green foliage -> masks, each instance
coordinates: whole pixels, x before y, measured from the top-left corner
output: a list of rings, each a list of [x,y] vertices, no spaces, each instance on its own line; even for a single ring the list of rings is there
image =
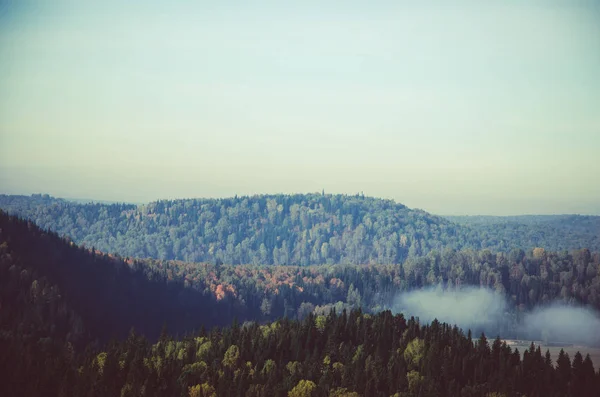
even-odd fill
[[[190,387],[189,386],[188,393],[189,397],[216,397],[216,393],[215,388],[207,383],[203,383],[202,385],[198,384],[194,386]]]
[[[270,359],[266,360],[262,370],[261,369],[261,374],[264,376],[269,376],[269,375],[276,367],[275,361],[271,360],[273,359]]]
[[[102,352],[97,355],[94,363],[97,369],[99,375],[102,375],[103,373],[104,368],[107,356],[107,352]]]
[[[345,388],[336,388],[336,389],[330,392],[329,397],[360,397],[360,396],[357,392],[353,392],[349,391]]]
[[[286,368],[290,375],[295,376],[301,373],[301,363],[300,363],[296,361],[292,361],[294,362],[289,362],[286,364]]]
[[[340,362],[335,362],[333,365],[333,369],[336,373],[341,374],[344,369],[344,364],[343,364]]]
[[[309,380],[300,380],[296,386],[288,393],[288,397],[311,397],[316,388],[316,384]]]
[[[183,367],[182,372],[187,372],[193,374],[200,375],[204,373],[207,369],[207,365],[204,361],[200,361],[198,362],[193,362],[195,363],[188,364]]]
[[[206,338],[200,338],[200,339],[197,343],[196,359],[199,360],[207,360],[212,346],[212,342],[210,340],[206,340]]]
[[[325,329],[326,324],[327,320],[325,316],[321,315],[315,317],[315,327],[321,332],[323,332]]]
[[[362,344],[358,346],[357,347],[354,354],[352,358],[352,363],[355,364],[356,364],[362,360],[364,353],[363,345]]]
[[[406,348],[403,353],[404,360],[411,368],[418,369],[424,356],[425,344],[423,340],[418,338],[416,338],[409,342]]]
[[[424,376],[421,375],[418,371],[412,370],[406,374],[407,379],[408,383],[408,388],[410,393],[415,396],[418,396],[421,388],[424,381]]]
[[[231,345],[225,353],[224,357],[222,361],[223,366],[227,367],[231,369],[235,369],[237,366],[239,360],[240,354],[238,346],[234,345]]]

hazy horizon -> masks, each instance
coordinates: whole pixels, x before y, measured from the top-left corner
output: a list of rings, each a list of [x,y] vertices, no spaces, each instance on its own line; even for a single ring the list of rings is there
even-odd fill
[[[295,2],[284,6],[274,1],[228,6],[204,2],[175,4],[164,0],[125,4],[113,1],[98,3],[61,0],[56,2],[30,1],[2,3],[0,12],[0,194],[46,193],[58,197],[141,203],[162,199],[284,193],[331,192],[389,198],[405,205],[443,215],[600,214],[600,77],[600,2],[458,2],[451,6],[431,0],[410,6],[408,2]]]

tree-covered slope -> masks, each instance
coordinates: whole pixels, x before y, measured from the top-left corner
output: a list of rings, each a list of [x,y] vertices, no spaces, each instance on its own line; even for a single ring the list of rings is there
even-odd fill
[[[466,244],[461,238],[461,227],[443,219],[390,201],[358,196],[326,195],[312,194],[241,197],[226,199],[203,199],[160,201],[137,207],[132,205],[80,204],[44,197],[0,196],[0,208],[33,221],[41,226],[70,237],[77,243],[93,246],[104,252],[114,252],[124,256],[183,260],[192,262],[217,260],[232,264],[296,264],[301,265],[335,263],[400,263],[410,254],[416,255],[434,248],[440,249],[446,246],[459,247]]]
[[[111,336],[124,337],[132,326],[150,337],[157,337],[163,325],[167,324],[174,331],[183,332],[204,326],[224,325],[230,323],[233,314],[224,309],[224,304],[196,289],[183,287],[183,280],[169,280],[162,271],[139,262],[127,261],[79,247],[51,232],[44,231],[31,222],[22,220],[0,211],[0,330],[7,338],[52,338],[74,343],[98,339],[107,341]]]
[[[589,356],[584,357],[578,352],[571,358],[563,352],[553,361],[549,352],[545,354],[532,343],[522,356],[499,339],[490,341],[483,335],[474,340],[455,327],[435,321],[427,325],[386,311],[373,316],[344,311],[323,316],[309,316],[303,321],[282,320],[268,324],[234,325],[228,328],[189,336],[183,339],[175,339],[164,334],[155,345],[132,332],[127,339],[76,355],[63,351],[55,352],[53,365],[33,367],[28,365],[36,360],[28,350],[10,346],[8,351],[16,353],[13,363],[26,364],[7,367],[2,373],[7,376],[0,389],[12,396],[48,395],[73,396],[175,396],[204,397],[229,396],[252,397],[437,397],[506,397],[510,396],[579,397],[595,397],[600,386],[600,377]],[[33,379],[28,382],[18,382],[22,379]]]
[[[521,246],[538,247],[552,247],[552,251],[567,250],[577,248],[587,248],[595,250],[600,249],[600,216],[564,215],[526,215],[522,216],[451,216],[444,217],[453,222],[465,226],[469,229],[469,238],[479,238],[483,247],[494,247],[499,250],[509,250],[513,248],[512,244],[518,241]]]
[[[445,250],[441,253],[432,252],[425,256],[407,259],[402,265],[351,265],[273,266],[196,264],[176,261],[144,260],[144,264],[153,268],[166,269],[169,279],[182,280],[188,285],[213,296],[217,299],[244,302],[248,315],[244,318],[268,320],[285,316],[302,318],[307,312],[314,311],[318,312],[334,306],[340,309],[346,307],[361,307],[366,311],[373,312],[393,308],[395,299],[400,294],[415,290],[437,288],[445,290],[473,287],[489,289],[506,298],[511,309],[525,311],[552,303],[571,305],[590,305],[600,312],[600,253],[585,249],[568,252],[550,252],[539,249],[526,252],[515,250],[508,254],[467,250],[461,251]]]
[[[487,250],[478,251],[445,249],[441,252],[433,251],[422,257],[410,257],[399,265],[324,265],[302,266],[231,265],[148,259],[122,259],[81,248],[51,232],[43,231],[33,224],[0,212],[0,289],[1,305],[11,308],[0,312],[0,319],[10,318],[8,328],[16,329],[22,322],[19,316],[27,310],[16,309],[26,303],[42,304],[41,313],[66,313],[52,308],[58,298],[77,314],[83,317],[93,335],[106,338],[113,334],[124,335],[132,325],[152,337],[157,335],[163,323],[175,332],[185,332],[203,325],[208,328],[229,323],[236,317],[241,321],[270,321],[282,317],[303,318],[310,313],[325,313],[333,307],[339,309],[360,307],[369,313],[394,308],[395,299],[399,294],[422,288],[456,289],[462,287],[484,287],[506,297],[511,312],[525,311],[552,302],[590,306],[600,310],[600,253],[585,249],[558,253],[540,249],[494,254]],[[29,292],[27,296],[15,295],[15,289],[23,284]],[[501,333],[509,336],[513,326],[507,319]],[[75,322],[70,320],[69,325],[57,327],[65,330]],[[56,323],[53,317],[43,323]]]
[[[482,396],[496,391],[508,395],[594,395],[598,379],[590,359],[577,354],[572,360],[562,355],[555,369],[534,346],[521,358],[498,340],[488,347],[484,337],[475,343],[456,328],[434,322],[430,327],[382,311],[397,292],[435,285],[441,286],[482,285],[505,293],[516,307],[529,307],[555,299],[589,304],[598,307],[600,294],[600,254],[583,250],[555,253],[537,249],[526,252],[516,249],[507,254],[473,250],[433,252],[421,257],[409,258],[401,265],[264,266],[246,265],[199,264],[157,260],[126,260],[79,247],[62,237],[0,211],[0,365],[7,380],[0,385],[0,392],[9,395],[175,395],[190,396],[219,395],[296,396],[360,395],[371,396],[465,395]],[[213,330],[176,340],[164,334],[155,345],[133,334],[124,339],[131,326],[155,340],[162,325],[181,335],[204,326]],[[285,317],[273,324],[246,323],[221,330],[212,327],[235,321],[266,321]],[[94,340],[106,341],[111,334],[121,338],[121,342],[99,344]],[[349,313],[349,309],[360,306],[374,314]],[[328,314],[335,307],[338,315]]]
[[[176,259],[191,262],[221,262],[231,264],[266,264],[289,265],[330,264],[387,264],[402,263],[407,257],[425,254],[432,250],[473,248],[507,252],[517,247],[526,250],[537,247],[553,250],[587,248],[600,251],[600,238],[592,220],[583,224],[578,217],[569,224],[564,222],[519,225],[517,234],[514,226],[481,228],[477,225],[460,225],[444,218],[408,208],[393,201],[360,196],[309,194],[241,197],[222,199],[195,199],[158,201],[139,206],[128,204],[80,204],[44,196],[0,196],[0,209],[31,220],[43,227],[69,237],[79,244],[128,257],[150,257],[160,259]]]

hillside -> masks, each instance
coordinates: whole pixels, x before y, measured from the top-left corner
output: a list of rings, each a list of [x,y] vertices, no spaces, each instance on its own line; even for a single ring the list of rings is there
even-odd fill
[[[113,252],[124,256],[182,260],[190,262],[217,261],[230,264],[295,264],[299,265],[335,263],[400,263],[409,255],[415,255],[450,245],[456,248],[466,244],[460,242],[461,228],[443,219],[390,201],[358,196],[324,195],[313,194],[241,197],[226,199],[202,199],[159,201],[136,207],[132,205],[80,204],[47,197],[0,196],[0,207],[10,213],[32,220],[41,226],[73,239],[76,243],[94,247],[104,252]]]
[[[14,196],[0,195],[0,208],[10,213],[32,220],[45,229],[53,230],[79,244],[127,257],[148,257],[160,259],[175,259],[190,262],[220,262],[230,264],[308,265],[313,264],[400,264],[409,256],[414,257],[436,250],[469,248],[508,252],[513,249],[527,250],[536,247],[554,250],[587,248],[600,251],[600,234],[595,228],[596,218],[574,217],[572,223],[558,222],[536,224],[510,223],[503,227],[485,227],[475,223],[459,224],[423,211],[410,209],[393,201],[359,196],[308,194],[241,197],[222,199],[195,199],[158,201],[138,206],[130,204],[81,204],[45,196]]]
[[[528,245],[532,247],[552,247],[552,250],[566,250],[587,247],[594,250],[598,250],[600,246],[600,216],[564,215],[525,215],[517,216],[445,216],[448,220],[467,227],[472,235],[480,238],[483,246],[491,246],[501,250],[510,250],[515,241],[521,241],[521,245]]]
[[[7,215],[0,210],[0,328],[8,338],[38,339],[48,337],[75,344],[88,342],[97,339],[105,341],[112,337],[125,337],[132,327],[152,338],[157,337],[163,325],[168,325],[174,332],[183,332],[202,327],[229,324],[234,314],[225,309],[225,304],[193,288],[184,288],[182,280],[169,280],[160,269],[81,248],[51,232],[45,232],[32,223]]]
[[[144,338],[133,333],[125,340],[87,351],[75,357],[64,351],[55,352],[53,364],[33,369],[26,366],[10,366],[4,374],[11,375],[1,387],[11,396],[49,395],[72,396],[174,396],[205,397],[228,396],[253,397],[433,397],[438,396],[461,397],[543,396],[550,397],[592,397],[597,395],[600,379],[589,356],[584,357],[577,351],[572,359],[561,351],[554,367],[552,359],[533,344],[524,351],[522,360],[518,349],[513,350],[499,339],[489,340],[483,335],[475,339],[456,328],[436,321],[426,325],[386,311],[373,316],[344,311],[326,316],[309,316],[303,321],[283,320],[264,325],[252,324],[192,335],[182,339],[163,335],[157,343],[151,344]],[[35,378],[35,382],[18,383],[19,379]],[[16,359],[33,358],[28,351]]]
[[[207,328],[229,324],[236,316],[239,321],[271,321],[283,317],[303,319],[309,313],[325,313],[335,307],[338,311],[360,307],[365,311],[374,313],[387,309],[395,309],[396,298],[400,294],[422,288],[457,289],[463,287],[484,287],[506,297],[510,305],[500,328],[494,329],[507,337],[513,335],[517,313],[554,302],[590,306],[600,310],[600,254],[586,249],[559,253],[538,249],[526,252],[515,250],[508,254],[469,250],[459,251],[448,249],[419,257],[411,257],[399,265],[337,265],[281,266],[231,265],[148,259],[123,259],[81,248],[51,232],[45,232],[33,224],[0,212],[1,275],[0,304],[11,309],[0,312],[4,328],[17,329],[23,320],[18,312],[63,313],[67,311],[51,309],[63,304],[81,318],[87,332],[104,340],[113,335],[125,335],[131,326],[155,338],[164,323],[174,332],[185,332],[203,326]],[[23,309],[31,301],[13,291],[20,286],[40,297],[41,308]],[[64,320],[51,317],[41,322],[47,326]],[[70,334],[74,320],[59,328]],[[109,312],[111,323],[105,322]]]
[[[127,260],[82,248],[54,233],[0,211],[0,364],[9,380],[0,388],[9,395],[126,395],[289,395],[424,395],[484,395],[488,392],[538,392],[547,395],[591,395],[598,380],[591,359],[576,353],[573,360],[562,354],[554,370],[549,357],[543,360],[544,380],[524,378],[535,368],[541,371],[543,355],[533,347],[522,357],[497,340],[489,348],[484,337],[475,342],[455,327],[434,322],[429,326],[383,310],[394,306],[396,293],[429,286],[485,286],[508,295],[514,305],[495,331],[510,334],[514,311],[555,300],[600,307],[600,254],[584,250],[556,253],[540,249],[493,255],[490,251],[450,250],[407,259],[402,265],[271,266],[203,264],[156,260]],[[158,331],[165,325],[169,331],[187,337],[176,339]],[[152,344],[143,336],[127,331],[133,327],[156,343]],[[350,310],[361,306],[372,315]],[[104,344],[113,335],[122,341]],[[232,328],[213,328],[234,322]],[[501,364],[503,371],[499,376],[496,366]],[[193,333],[205,327],[213,330]]]

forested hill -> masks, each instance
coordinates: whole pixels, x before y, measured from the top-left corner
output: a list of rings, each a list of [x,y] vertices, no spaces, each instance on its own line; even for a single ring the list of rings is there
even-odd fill
[[[579,247],[587,247],[596,251],[600,246],[600,216],[566,215],[525,215],[521,216],[448,216],[444,218],[469,228],[473,236],[479,236],[483,245],[495,246],[500,250],[511,250],[510,242],[521,241],[526,242],[533,246],[550,246],[554,250],[567,250]]]
[[[291,264],[298,265],[321,264],[400,264],[407,258],[446,248],[461,249],[468,248],[507,252],[513,249],[530,249],[536,247],[555,250],[587,248],[600,251],[600,233],[587,223],[581,225],[579,217],[569,224],[562,222],[518,225],[519,233],[512,233],[514,229],[483,227],[479,225],[462,225],[420,210],[410,209],[393,201],[361,196],[308,194],[304,195],[267,195],[221,199],[195,199],[158,201],[138,206],[130,204],[81,204],[45,196],[14,196],[0,195],[0,208],[33,221],[42,227],[55,231],[79,244],[127,257],[150,257],[160,259],[176,259],[191,262],[221,262],[231,264]]]
[[[271,321],[283,317],[303,319],[309,313],[325,313],[334,307],[338,310],[361,307],[365,311],[374,313],[393,308],[398,294],[420,288],[459,288],[463,286],[484,287],[506,296],[510,302],[509,314],[499,332],[508,337],[513,331],[514,313],[558,301],[565,304],[588,305],[600,310],[600,253],[585,249],[568,252],[551,252],[538,248],[528,251],[514,250],[507,254],[473,250],[432,252],[425,256],[409,258],[401,265],[337,265],[281,266],[231,265],[148,259],[123,259],[80,247],[27,221],[0,212],[0,325],[19,334],[28,334],[22,329],[31,329],[40,338],[51,330],[73,341],[84,338],[87,329],[94,338],[107,339],[113,334],[124,336],[131,326],[151,337],[156,337],[164,323],[172,331],[182,333],[203,326],[208,328],[230,324],[234,317],[241,321]]]
[[[48,395],[73,396],[90,395],[287,396],[491,396],[496,395],[595,396],[599,379],[590,357],[558,355],[555,368],[549,353],[545,358],[539,348],[532,345],[522,358],[498,339],[489,345],[484,335],[476,342],[456,328],[435,321],[429,326],[380,309],[381,295],[392,294],[395,290],[435,284],[484,284],[510,294],[518,307],[558,297],[597,306],[600,254],[582,250],[569,253],[551,253],[540,249],[493,255],[488,251],[445,251],[407,260],[403,265],[341,266],[242,266],[207,264],[188,264],[159,260],[131,261],[85,249],[25,221],[0,212],[0,364],[6,381],[0,383],[0,394],[14,396]],[[192,337],[188,331],[233,321],[233,327],[196,332]],[[169,331],[188,335],[180,340],[157,332],[166,323]],[[154,345],[132,331],[125,340],[123,336],[131,326],[157,341]],[[104,345],[92,342],[97,338],[105,340],[111,335],[121,336],[120,341]],[[284,316],[274,324],[244,323],[244,319],[267,320]],[[348,310],[359,305],[376,312],[371,315]]]

